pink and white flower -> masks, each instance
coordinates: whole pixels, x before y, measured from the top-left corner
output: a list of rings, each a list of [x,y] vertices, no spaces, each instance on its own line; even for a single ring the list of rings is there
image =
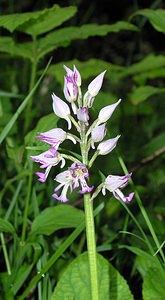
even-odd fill
[[[56,199],[61,201],[64,202],[68,201],[67,194],[68,189],[70,186],[70,192],[79,187],[80,184],[81,188],[78,192],[79,194],[90,193],[93,189],[95,187],[89,187],[87,183],[85,178],[89,178],[89,174],[88,170],[85,165],[84,165],[80,163],[73,163],[68,169],[68,170],[61,173],[56,176],[55,180],[60,183],[55,189],[54,192],[55,192],[52,196]],[[59,197],[56,192],[63,187],[62,191]]]
[[[124,195],[120,189],[120,188],[124,188],[128,183],[128,182],[131,177],[132,173],[129,174],[124,176],[110,175],[107,177],[104,183],[102,190],[103,195],[107,194],[106,193],[106,189],[113,193],[114,197],[118,200],[122,200],[125,204],[127,204],[131,202],[134,196],[134,193],[131,193],[127,196]]]
[[[71,128],[71,122],[69,116],[70,118],[70,109],[68,105],[66,103],[53,93],[52,95],[53,103],[53,109],[55,114],[59,117],[65,119],[68,123],[68,130],[72,129]]]
[[[116,136],[115,138],[109,139],[100,143],[97,148],[97,149],[99,153],[99,155],[105,155],[109,153],[115,148],[119,138],[120,138],[120,135]]]
[[[84,101],[85,105],[83,106],[88,106],[89,108],[92,107],[94,99],[94,98],[99,92],[102,86],[103,80],[106,70],[105,70],[92,80],[92,81],[88,86],[88,90],[85,94],[84,97]]]
[[[106,106],[100,110],[98,117],[98,121],[97,123],[98,125],[102,123],[104,123],[108,121],[112,115],[114,111],[121,101],[121,99],[119,99],[116,103]]]
[[[95,148],[95,147],[94,143],[97,142],[98,142],[102,141],[106,134],[106,131],[105,124],[103,124],[99,126],[95,126],[92,130],[91,135],[91,146],[94,150]]]
[[[52,167],[55,166],[61,161],[61,168],[63,168],[65,164],[65,159],[59,154],[55,148],[50,148],[50,149],[38,155],[34,156],[30,156],[30,157],[33,161],[38,162],[41,164],[40,168],[43,169],[45,169],[45,173],[40,172],[36,172],[36,174],[38,177],[38,181],[43,182],[45,182]]]
[[[57,150],[60,144],[67,139],[71,140],[75,145],[76,143],[76,142],[75,138],[63,130],[64,129],[59,128],[55,128],[45,132],[38,133],[41,134],[35,138],[39,138],[38,139],[49,144],[54,148]]]

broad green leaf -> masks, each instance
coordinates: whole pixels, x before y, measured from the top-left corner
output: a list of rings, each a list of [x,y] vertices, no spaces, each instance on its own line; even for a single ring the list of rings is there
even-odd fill
[[[137,256],[135,260],[135,265],[142,277],[144,280],[144,278],[146,274],[148,269],[152,267],[156,268],[157,266],[157,261],[156,257],[149,255],[151,254],[145,253],[145,255],[143,255],[144,253],[140,255],[137,255]]]
[[[0,298],[1,300],[5,299],[10,300],[14,300],[14,295],[11,290],[11,275],[10,275],[6,272],[2,272],[2,269],[0,273],[1,290]]]
[[[165,92],[165,88],[158,88],[151,86],[147,86],[147,85],[145,86],[141,86],[134,89],[132,93],[130,93],[129,97],[132,103],[136,105],[146,100],[151,96],[155,94],[163,93]]]
[[[58,26],[59,26],[73,16],[76,12],[77,11],[76,7],[72,6],[62,8],[55,4],[52,8],[43,10],[41,14],[37,16],[39,17],[34,19],[34,18],[29,20],[20,26],[19,26],[18,30],[22,31],[33,36],[37,36],[41,34],[45,33],[53,29]]]
[[[45,13],[45,11],[40,11],[38,12],[32,12],[22,13],[10,14],[2,16],[1,14],[0,19],[0,26],[3,27],[11,32],[13,32],[17,27],[21,25],[27,21],[34,19],[36,19],[41,15]]]
[[[77,227],[80,223],[84,221],[84,215],[83,211],[74,207],[70,205],[66,205],[62,204],[63,205],[58,205],[53,207],[49,207],[42,211],[36,218],[33,222],[32,225],[32,229],[31,234],[42,234],[49,235],[58,230],[64,228],[73,228]]]
[[[151,155],[160,150],[164,148],[165,148],[165,134],[164,132],[160,134],[153,138],[152,139],[151,141],[144,146],[143,146],[141,150],[144,156],[146,156]]]
[[[165,33],[165,10],[161,9],[154,10],[152,9],[142,9],[144,10],[139,10],[132,15],[131,18],[137,15],[141,15],[148,18],[151,24],[156,30],[160,32]]]
[[[55,288],[54,292],[50,300],[60,300],[67,299],[82,300],[86,299],[87,300],[91,300],[90,277],[89,266],[88,261],[88,257],[87,253],[84,253],[78,257],[66,268],[61,277]],[[110,300],[108,299],[123,300],[133,300],[133,297],[125,280],[113,266],[99,254],[97,254],[98,277],[99,287],[99,299]]]
[[[3,52],[8,53],[14,56],[18,56],[22,57],[27,58],[33,61],[34,51],[34,47],[32,42],[20,43],[16,43],[13,38],[9,37],[0,37],[0,52]]]
[[[165,77],[165,68],[159,68],[151,70],[148,72],[141,73],[139,74],[134,76],[133,78],[135,82],[139,85],[145,85],[146,81],[149,79],[153,79],[158,78]]]
[[[87,39],[88,37],[95,36],[104,36],[111,32],[118,32],[121,30],[137,30],[137,27],[127,22],[121,21],[117,22],[117,23],[110,25],[87,24],[86,24],[79,27],[70,27],[59,29],[46,35],[44,38],[40,38],[38,41],[38,48],[37,57],[38,59],[42,57],[46,54],[60,47],[67,47],[70,45],[71,41],[76,40]]]
[[[41,34],[50,30],[60,25],[74,15],[76,11],[76,7],[73,6],[61,8],[57,5],[54,5],[52,8],[46,9],[40,11],[23,13],[10,14],[2,16],[0,16],[0,25],[11,32],[12,32],[16,29],[20,29],[19,30],[27,33],[32,35],[36,35]]]
[[[165,282],[165,278],[159,271],[159,269],[153,267],[148,269],[145,276],[144,277],[143,287],[142,292],[143,296],[143,300],[164,300],[165,294],[164,286]]]
[[[161,55],[157,55],[151,54],[147,56],[139,62],[136,63],[126,68],[123,68],[123,71],[121,71],[120,76],[121,78],[127,76],[131,75],[136,74],[147,72],[148,72],[148,76],[150,73],[150,71],[161,68],[164,66],[165,66],[165,56]]]
[[[34,58],[38,60],[51,51],[55,50],[59,47],[65,47],[69,46],[72,41],[78,39],[85,39],[91,36],[104,36],[111,32],[117,32],[121,30],[136,30],[136,26],[132,25],[127,22],[120,22],[120,21],[112,25],[104,25],[90,24],[84,25],[80,27],[70,27],[59,29],[48,34],[43,38],[37,39],[35,42],[16,43],[13,38],[9,37],[0,37],[0,51],[3,52],[9,53],[12,55],[18,56],[30,59],[32,62]],[[51,24],[46,21],[47,27],[39,23],[37,28],[34,23],[34,26],[29,28],[29,32],[36,34],[40,34],[47,31]],[[75,7],[69,7],[70,11],[70,15],[75,12]],[[62,14],[64,18],[62,10],[61,12],[61,17],[59,17],[59,23],[62,19]],[[32,22],[29,21],[30,26],[32,26]]]
[[[12,224],[8,221],[2,218],[0,218],[0,232],[8,232],[14,234],[15,232],[15,230]]]

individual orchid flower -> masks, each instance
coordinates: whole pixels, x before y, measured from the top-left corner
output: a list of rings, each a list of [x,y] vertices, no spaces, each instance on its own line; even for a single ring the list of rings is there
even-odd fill
[[[81,78],[80,74],[75,66],[73,71],[64,65],[64,69],[65,69],[67,73],[65,77],[64,75],[64,89],[63,89],[66,100],[71,103],[72,109],[74,114],[76,114],[77,110],[77,105],[76,107],[75,101],[77,100],[78,94],[80,97],[81,93],[81,88],[80,90],[81,82]]]
[[[103,80],[106,70],[105,71],[101,73],[94,79],[92,81],[88,86],[88,91],[85,93],[84,98],[84,103],[87,104],[88,107],[92,107],[94,99],[94,98],[99,92],[102,86]]]
[[[120,137],[120,135],[116,136],[115,138],[109,139],[100,143],[97,148],[97,149],[99,153],[99,155],[105,155],[111,152],[116,146],[117,142]]]
[[[63,129],[59,128],[55,128],[45,132],[41,132],[39,136],[37,136],[38,139],[49,144],[54,148],[57,150],[59,146],[64,140],[69,139],[75,144],[76,144],[76,141],[74,137],[64,131]]]
[[[61,201],[62,202],[66,202],[70,200],[67,197],[67,193],[69,186],[70,188],[70,192],[72,192],[73,188],[72,189],[73,182],[73,178],[70,171],[66,171],[59,173],[55,178],[56,181],[60,183],[55,189],[54,191],[55,193],[51,196],[57,200]],[[57,195],[57,191],[62,188],[63,187],[62,191],[60,195]]]
[[[67,73],[67,76],[72,77],[74,80],[77,86],[80,87],[81,85],[81,76],[79,72],[75,66],[74,64],[74,67],[73,72],[71,69],[64,65],[64,68]]]
[[[102,191],[103,195],[107,194],[106,193],[106,189],[113,193],[114,197],[118,200],[122,200],[125,204],[127,204],[131,202],[134,196],[134,193],[131,193],[127,196],[126,196],[121,192],[120,188],[124,188],[127,184],[129,180],[131,177],[132,173],[131,173],[124,176],[109,175],[106,179],[103,186]]]
[[[98,117],[97,125],[98,125],[102,123],[104,123],[108,121],[112,115],[114,111],[121,101],[121,99],[119,99],[116,103],[103,107],[100,111]]]
[[[97,142],[98,142],[102,141],[106,134],[106,131],[105,124],[103,124],[99,126],[95,126],[92,130],[91,135],[91,146],[94,150],[95,148],[95,147],[94,143]]]
[[[79,187],[79,183],[81,186],[81,188],[78,193],[80,194],[89,193],[93,190],[93,186],[91,187],[89,187],[87,183],[85,178],[87,178],[89,177],[89,173],[87,168],[83,164],[79,163],[73,163],[68,169],[67,171],[62,172],[56,176],[55,180],[60,183],[55,189],[54,192],[55,192],[52,196],[56,199],[61,201],[64,202],[68,201],[67,194],[66,196],[69,186],[70,188],[70,192]],[[63,189],[60,196],[58,196],[56,192],[63,187]]]
[[[88,170],[85,165],[84,165],[80,163],[73,163],[69,169],[74,179],[74,183],[73,187],[74,189],[78,187],[80,182],[80,184],[82,189],[80,190],[79,191],[80,194],[88,193],[92,191],[94,187],[89,187],[85,179],[89,177],[89,173]]]
[[[68,122],[68,130],[72,129],[71,128],[70,113],[70,109],[68,105],[66,103],[53,93],[52,95],[53,103],[53,108],[54,112],[58,117],[63,118]]]
[[[41,164],[40,168],[45,169],[45,173],[40,172],[36,172],[36,174],[39,178],[37,179],[41,182],[45,182],[52,167],[55,166],[61,161],[61,168],[63,168],[65,164],[65,159],[57,152],[55,148],[50,148],[50,149],[38,155],[34,156],[30,156],[30,157],[33,161],[38,162]]]

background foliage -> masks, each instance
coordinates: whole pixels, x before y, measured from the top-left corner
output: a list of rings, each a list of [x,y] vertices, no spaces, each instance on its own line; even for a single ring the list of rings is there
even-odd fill
[[[165,18],[164,1],[86,1],[69,1],[24,1],[19,4],[13,1],[1,1],[0,32],[0,54],[1,68],[0,81],[1,177],[0,210],[1,254],[0,262],[1,276],[0,293],[3,299],[24,299],[25,295],[30,299],[50,299],[54,288],[59,280],[56,292],[61,297],[60,282],[69,275],[70,270],[62,275],[67,266],[73,259],[86,250],[84,229],[83,202],[75,194],[69,205],[63,206],[55,202],[50,196],[53,190],[55,174],[51,174],[49,181],[44,184],[37,183],[34,173],[39,166],[33,166],[28,156],[43,148],[43,144],[35,140],[36,133],[50,129],[61,123],[52,112],[51,92],[55,92],[59,97],[64,98],[62,93],[64,72],[63,64],[72,67],[74,63],[82,75],[84,92],[91,80],[103,70],[107,70],[102,90],[96,98],[92,115],[94,119],[102,107],[122,98],[121,104],[109,123],[108,130],[110,136],[121,135],[117,150],[108,157],[98,159],[92,174],[93,182],[96,186],[103,174],[115,173],[123,174],[123,170],[133,171],[132,187],[137,191],[136,198],[127,209],[123,207],[114,198],[99,196],[95,203],[97,242],[98,250],[127,281],[134,299],[164,299],[163,290],[164,275],[163,262],[163,251],[165,228],[164,224],[165,212],[163,198],[165,190],[164,155],[165,144],[164,121],[165,104],[164,100],[165,54],[164,50]],[[158,271],[160,275],[159,286],[155,287],[156,275]],[[84,254],[76,259],[81,264],[86,259]],[[119,287],[124,283],[119,279]],[[77,266],[73,261],[73,269]],[[49,67],[45,69],[51,59]],[[158,251],[157,255],[152,255]]]

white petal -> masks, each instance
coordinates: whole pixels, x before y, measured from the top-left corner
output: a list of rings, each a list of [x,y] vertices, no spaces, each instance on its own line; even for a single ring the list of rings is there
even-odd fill
[[[89,84],[88,89],[88,91],[92,97],[95,97],[97,95],[101,88],[104,76],[104,75],[106,71],[105,71],[101,73]]]
[[[118,105],[121,101],[121,99],[119,99],[116,103],[106,106],[100,110],[98,117],[98,124],[100,124],[106,122],[111,116]]]

